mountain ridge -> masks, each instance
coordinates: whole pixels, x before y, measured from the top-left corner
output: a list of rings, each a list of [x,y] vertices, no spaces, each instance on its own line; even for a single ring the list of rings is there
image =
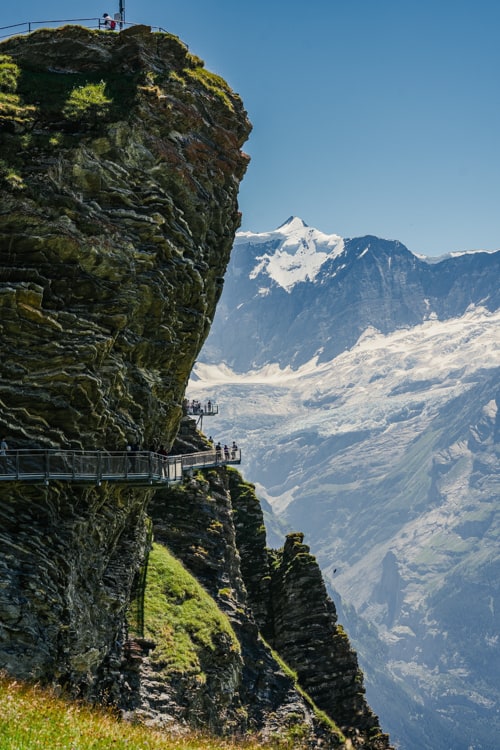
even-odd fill
[[[225,285],[211,331],[203,351],[204,360],[208,362],[224,362],[236,371],[246,371],[274,361],[283,366],[290,364],[296,368],[317,354],[320,362],[327,361],[352,346],[367,327],[373,327],[386,334],[399,327],[415,325],[433,316],[442,319],[462,315],[470,305],[481,305],[491,310],[500,305],[500,292],[494,282],[500,267],[500,252],[465,254],[429,264],[412,253],[400,242],[379,239],[373,236],[344,240],[335,235],[325,235],[294,219],[292,237],[287,231],[256,234],[238,232],[226,276]],[[258,325],[251,326],[251,338],[242,346],[240,332],[248,329],[251,320],[258,320]],[[467,285],[462,287],[459,280],[468,275]]]

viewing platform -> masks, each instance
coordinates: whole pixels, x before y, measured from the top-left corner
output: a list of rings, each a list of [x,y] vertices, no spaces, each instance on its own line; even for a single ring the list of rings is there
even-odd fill
[[[77,18],[34,21],[27,21],[0,27],[0,40],[13,36],[29,34],[39,29],[52,29],[67,25],[77,25],[92,29],[104,31],[112,31],[107,28],[103,17],[88,17],[86,18]],[[116,23],[115,32],[138,25],[136,22],[127,22],[118,14],[114,14],[113,19]],[[159,26],[150,26],[151,30],[161,32],[168,33],[167,30]]]
[[[99,485],[103,482],[111,482],[133,486],[167,485],[181,482],[185,473],[196,470],[241,463],[241,449],[231,450],[229,454],[220,453],[214,449],[189,454],[166,456],[151,451],[79,451],[52,449],[24,449],[20,450],[10,450],[4,455],[0,455],[0,482],[13,481],[47,485],[52,481],[68,482],[79,485],[86,484]]]
[[[213,416],[219,414],[218,404],[210,400],[206,402],[202,402],[195,400],[188,400],[186,399],[183,404],[183,410],[186,415],[191,416]]]

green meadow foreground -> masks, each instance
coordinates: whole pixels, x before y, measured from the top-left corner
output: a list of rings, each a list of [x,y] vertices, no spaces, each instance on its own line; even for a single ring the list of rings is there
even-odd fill
[[[237,746],[246,750],[285,749],[293,746],[282,742],[263,745],[249,741],[227,742],[217,738],[207,738],[190,735],[186,737],[171,737],[167,734],[146,727],[123,722],[111,713],[80,703],[68,701],[44,689],[4,678],[0,682],[0,704],[2,708],[0,719],[0,746],[2,750],[88,750],[195,750],[232,750]]]

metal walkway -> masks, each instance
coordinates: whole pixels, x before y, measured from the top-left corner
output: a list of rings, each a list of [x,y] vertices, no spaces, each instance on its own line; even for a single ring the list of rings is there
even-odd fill
[[[164,485],[181,482],[185,473],[200,469],[241,463],[241,451],[238,449],[225,456],[213,450],[175,456],[164,456],[150,451],[122,451],[118,452],[27,449],[25,450],[9,450],[6,455],[0,455],[0,482],[14,481],[49,485],[50,481],[60,481],[78,484],[100,484],[105,481],[136,486]]]

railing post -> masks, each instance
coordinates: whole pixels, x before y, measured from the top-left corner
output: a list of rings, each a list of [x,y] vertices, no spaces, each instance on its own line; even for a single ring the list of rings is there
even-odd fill
[[[47,484],[49,482],[48,481],[50,477],[50,454],[48,450],[45,450],[45,479]]]

